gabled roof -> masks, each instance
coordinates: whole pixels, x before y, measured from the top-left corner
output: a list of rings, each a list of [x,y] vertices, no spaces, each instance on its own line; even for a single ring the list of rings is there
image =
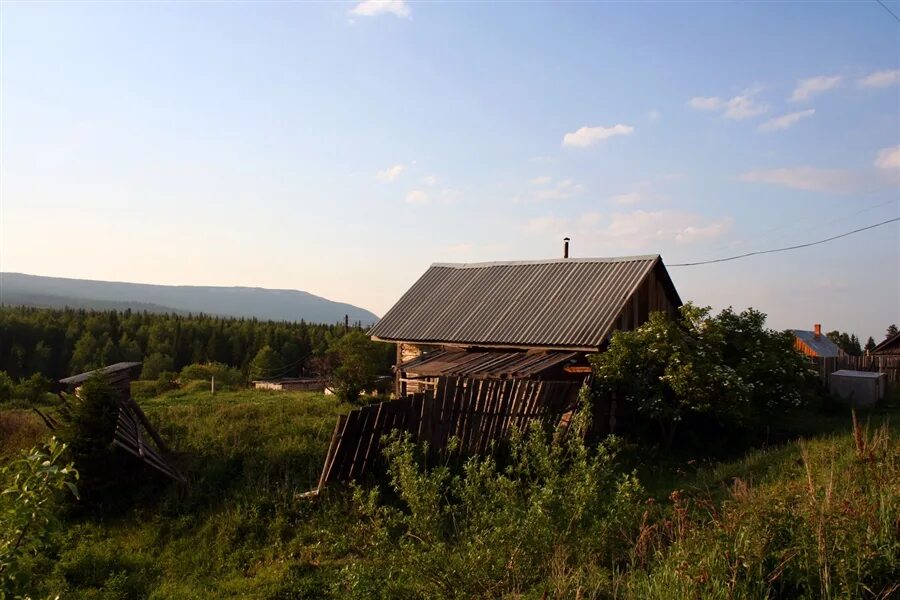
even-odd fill
[[[817,356],[824,357],[838,357],[841,353],[840,348],[830,339],[824,333],[817,336],[814,331],[802,330],[790,330],[794,335],[816,353]]]
[[[665,288],[671,303],[678,307],[681,302],[659,255],[611,258],[577,258],[534,261],[432,265],[369,332],[379,340],[512,347],[531,347],[590,350],[599,348],[612,329],[626,303],[654,269]]]
[[[888,350],[900,352],[900,332],[899,332],[887,338],[877,345],[871,352],[873,354],[881,353],[883,352],[887,353]]]

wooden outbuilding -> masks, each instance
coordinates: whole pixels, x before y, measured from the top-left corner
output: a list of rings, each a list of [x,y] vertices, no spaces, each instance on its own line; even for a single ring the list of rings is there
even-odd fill
[[[894,335],[890,336],[877,345],[869,354],[873,356],[893,356],[900,357],[900,331]]]
[[[397,344],[395,393],[398,397],[433,389],[439,377],[463,377],[475,379],[583,380],[590,372],[587,355],[604,350],[615,330],[632,330],[647,321],[651,312],[660,311],[674,317],[682,302],[659,255],[608,258],[567,258],[550,260],[432,265],[369,332],[374,340]]]

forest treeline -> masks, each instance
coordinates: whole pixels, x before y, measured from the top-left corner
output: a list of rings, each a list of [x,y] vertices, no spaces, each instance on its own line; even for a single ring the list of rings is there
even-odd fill
[[[234,367],[249,375],[251,363],[260,351],[267,346],[273,350],[270,363],[279,366],[266,376],[291,377],[315,372],[321,359],[336,339],[344,335],[348,329],[342,324],[314,324],[303,322],[280,322],[198,315],[159,314],[133,311],[100,311],[1,306],[0,311],[0,369],[14,378],[26,378],[38,373],[53,380],[121,361],[140,361],[144,363],[143,379],[155,379],[161,372],[178,371],[191,364],[214,362]]]

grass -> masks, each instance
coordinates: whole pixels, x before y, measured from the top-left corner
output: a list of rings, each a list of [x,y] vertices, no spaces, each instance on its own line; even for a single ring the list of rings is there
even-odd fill
[[[370,531],[349,495],[338,488],[312,502],[298,496],[316,483],[336,416],[352,408],[322,394],[246,390],[211,393],[200,388],[169,392],[141,403],[147,414],[174,449],[190,484],[183,490],[146,470],[147,483],[120,512],[73,518],[62,538],[32,565],[42,576],[34,597],[61,595],[65,598],[293,598],[342,597],[355,590],[347,567],[367,563]],[[646,521],[634,529],[626,568],[591,565],[592,557],[582,557],[583,569],[602,568],[606,583],[595,590],[599,596],[634,598],[888,597],[892,592],[882,581],[900,581],[900,442],[889,417],[898,414],[895,409],[853,432],[847,415],[802,424],[810,430],[806,438],[752,451],[739,459],[712,463],[671,463],[638,471],[650,498]],[[37,415],[24,410],[0,410],[0,458],[47,435]],[[572,596],[586,598],[595,595],[583,589]],[[539,589],[523,597],[542,597]]]

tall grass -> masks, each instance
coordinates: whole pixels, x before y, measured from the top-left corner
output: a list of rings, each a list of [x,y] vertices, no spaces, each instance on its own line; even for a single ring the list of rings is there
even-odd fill
[[[313,502],[298,496],[315,484],[336,415],[351,408],[321,394],[246,391],[215,394],[200,388],[171,392],[141,403],[172,448],[191,483],[185,490],[145,472],[147,483],[125,511],[70,520],[65,534],[34,560],[34,597],[93,598],[373,598],[377,597],[642,598],[886,598],[900,591],[900,440],[888,423],[845,422],[844,431],[751,452],[738,461],[711,464],[698,470],[661,472],[641,485],[616,457],[613,447],[594,448],[535,434],[523,437],[509,454],[471,462],[463,469],[426,470],[414,448],[396,444],[391,451],[392,483],[362,483],[357,497],[337,486]],[[27,447],[40,422],[26,413],[2,411],[0,423],[23,423],[23,433],[3,438],[4,453],[15,436]]]

